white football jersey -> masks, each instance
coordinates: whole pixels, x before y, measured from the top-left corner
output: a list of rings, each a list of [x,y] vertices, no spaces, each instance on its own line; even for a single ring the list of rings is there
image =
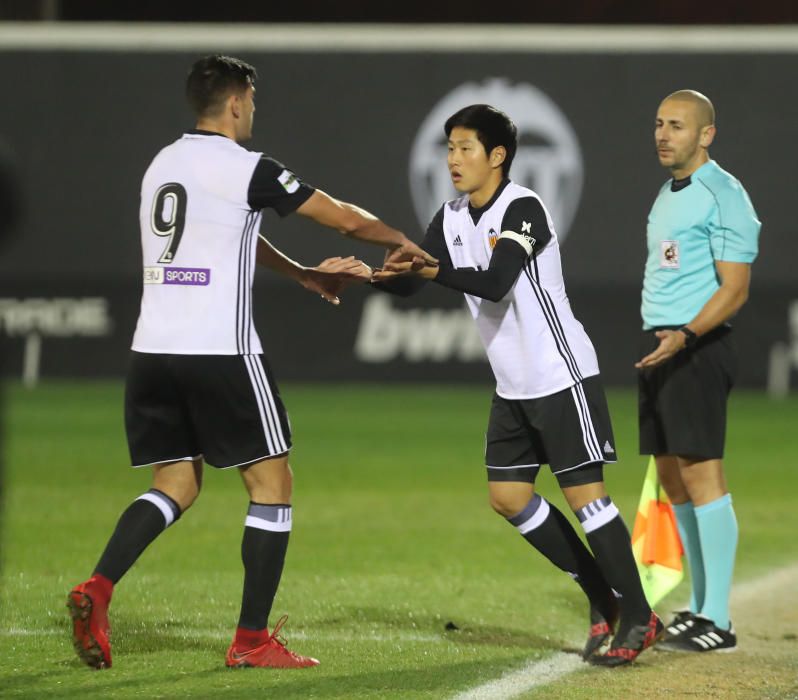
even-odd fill
[[[257,241],[261,214],[248,204],[248,187],[262,154],[249,151],[224,136],[205,133],[188,133],[158,153],[144,175],[141,190],[140,220],[143,261],[143,291],[140,313],[132,345],[134,351],[153,353],[225,355],[261,353],[261,343],[252,321],[252,289]]]
[[[595,350],[583,327],[573,315],[564,285],[558,241],[550,215],[536,193],[510,181],[475,224],[469,211],[467,194],[443,206],[443,234],[453,267],[485,270],[489,267],[493,246],[500,237],[510,237],[525,248],[529,256],[517,281],[504,298],[496,303],[465,293],[466,302],[475,320],[497,382],[496,392],[505,399],[525,399],[545,396],[573,386],[584,378],[600,373]],[[529,221],[520,220],[518,231],[502,230],[505,213],[514,200],[533,197],[543,206],[551,238],[540,251],[534,250],[536,232]]]

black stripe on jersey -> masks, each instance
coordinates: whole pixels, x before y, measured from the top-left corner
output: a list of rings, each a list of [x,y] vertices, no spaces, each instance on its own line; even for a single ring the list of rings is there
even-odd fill
[[[557,349],[575,382],[581,382],[583,378],[569,347],[553,305],[548,297],[548,301],[551,305],[547,304],[547,295],[545,291],[533,277],[529,261],[524,265],[524,272],[542,309],[545,318],[554,338]]]
[[[241,240],[238,264],[238,288],[236,310],[236,338],[237,350],[239,354],[246,354],[250,353],[251,309],[251,292],[250,275],[251,257],[249,252],[252,234],[258,213],[253,211],[248,214]]]
[[[533,255],[534,272],[533,276],[531,263],[527,260],[524,271],[531,285],[554,337],[558,351],[576,382],[572,390],[582,426],[585,446],[589,456],[596,461],[604,460],[591,418],[589,408],[582,384],[583,378],[568,343],[561,323],[550,295],[539,283],[539,271],[537,265],[536,255]]]
[[[247,301],[246,307],[245,326],[245,340],[244,347],[246,353],[251,353],[252,335],[253,328],[252,305],[253,294],[252,287],[255,261],[253,257],[252,239],[255,234],[257,215],[253,215],[252,222],[248,232],[245,246],[246,272],[244,281]]]
[[[583,378],[575,358],[567,342],[565,333],[560,320],[556,312],[553,301],[548,293],[545,289],[542,289],[543,296],[551,311],[554,322],[560,334],[565,349],[574,367],[576,373],[580,382]]]
[[[535,267],[536,279],[544,300],[549,310],[555,326],[557,328],[564,347],[572,363],[575,372],[581,382],[583,377],[573,354],[568,344],[565,332],[555,308],[553,301],[547,291],[539,283],[539,272],[537,266],[536,256],[533,256]],[[531,272],[531,268],[528,270]]]
[[[244,254],[244,245],[247,231],[251,223],[252,211],[247,216],[240,243],[238,263],[238,271],[237,276],[238,284],[236,302],[236,319],[235,323],[236,331],[236,348],[238,353],[242,354],[242,336],[241,329],[243,314],[243,310],[242,285],[243,275],[242,271]]]

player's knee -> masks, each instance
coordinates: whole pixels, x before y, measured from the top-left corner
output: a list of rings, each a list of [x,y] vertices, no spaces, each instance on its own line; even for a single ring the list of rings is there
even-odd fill
[[[201,488],[201,484],[196,484],[187,488],[182,497],[182,502],[180,502],[181,511],[184,512],[194,504],[200,494]]]
[[[196,501],[201,489],[202,479],[202,463],[179,462],[163,466],[157,466],[154,471],[152,487],[165,494],[176,503],[183,513]]]
[[[179,507],[182,514],[191,507],[198,498],[200,491],[200,484],[188,482],[183,483],[172,483],[166,486],[156,487],[170,497]]]
[[[255,464],[242,471],[242,476],[251,501],[258,503],[290,503],[293,485],[293,474],[286,458],[275,460],[270,460]]]
[[[521,512],[529,502],[531,495],[530,493],[517,491],[498,491],[491,490],[489,497],[489,502],[492,509],[498,514],[505,518],[511,517]]]

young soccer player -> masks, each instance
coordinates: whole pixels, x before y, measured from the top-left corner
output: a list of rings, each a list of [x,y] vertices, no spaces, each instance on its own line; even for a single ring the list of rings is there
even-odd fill
[[[112,666],[107,611],[115,586],[149,545],[190,507],[199,494],[204,461],[218,468],[237,468],[249,496],[241,551],[245,571],[239,623],[226,656],[226,666],[296,668],[317,665],[315,659],[290,652],[278,635],[282,620],[269,633],[267,622],[280,580],[292,525],[292,474],[288,458],[292,443],[288,418],[252,320],[252,285],[256,260],[332,301],[346,280],[370,272],[356,259],[328,259],[318,268],[306,268],[285,257],[258,235],[262,209],[271,208],[283,216],[296,212],[357,239],[385,246],[396,256],[435,261],[403,235],[364,210],[312,188],[276,160],[240,146],[252,136],[256,69],[236,58],[214,55],[196,61],[187,79],[186,94],[197,116],[196,127],[158,153],[143,176],[140,216],[144,288],[125,389],[125,422],[132,465],[152,467],[152,488],[134,500],[122,515],[90,579],[73,588],[68,598],[78,658],[95,669]]]
[[[484,344],[497,382],[488,424],[485,456],[491,505],[537,550],[578,582],[589,600],[590,632],[582,655],[596,665],[615,666],[629,663],[654,642],[663,626],[646,601],[631,550],[629,532],[603,484],[603,464],[616,461],[615,445],[595,351],[581,324],[574,318],[564,287],[557,236],[551,218],[538,194],[508,179],[517,144],[517,128],[506,114],[488,105],[473,105],[456,112],[445,124],[451,180],[461,196],[444,204],[430,223],[422,247],[440,260],[439,267],[427,269],[413,262],[389,262],[373,276],[378,285],[397,294],[414,293],[427,279],[464,293]],[[589,552],[562,513],[535,490],[535,479],[542,463],[551,466],[567,501],[581,523],[593,553]],[[614,631],[612,643],[606,654],[595,653]]]

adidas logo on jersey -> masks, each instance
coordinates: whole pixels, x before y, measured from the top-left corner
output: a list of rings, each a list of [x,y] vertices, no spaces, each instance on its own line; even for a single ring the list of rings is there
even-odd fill
[[[613,448],[610,444],[609,441],[605,441],[605,443],[603,447],[603,450],[605,454],[612,454],[615,452]]]
[[[453,246],[462,246],[463,244],[460,236],[459,234],[454,238],[453,242]]]

